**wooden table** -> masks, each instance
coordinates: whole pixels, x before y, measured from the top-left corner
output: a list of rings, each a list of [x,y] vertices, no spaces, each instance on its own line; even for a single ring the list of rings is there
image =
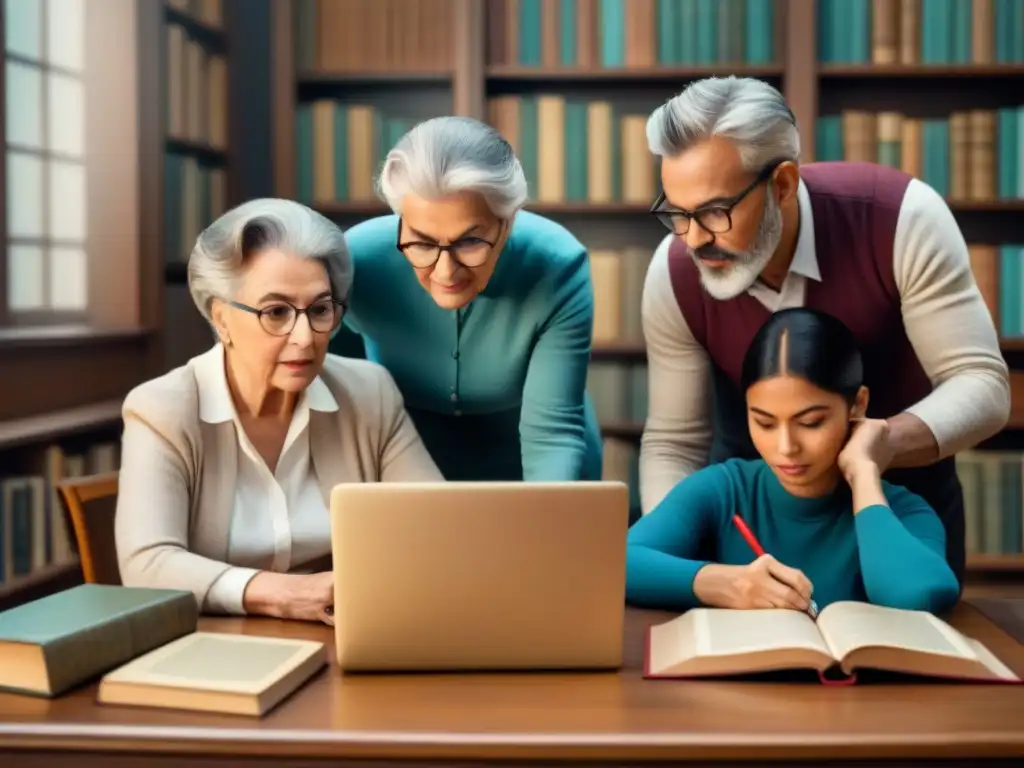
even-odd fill
[[[519,674],[344,676],[329,667],[263,719],[96,705],[94,684],[52,701],[7,694],[0,695],[0,765],[27,768],[80,765],[210,768],[228,766],[394,765],[408,760],[424,766],[579,760],[598,765],[708,761],[821,764],[837,759],[907,762],[957,759],[971,764],[1024,759],[1024,686],[927,684],[827,688],[811,683],[645,681],[640,678],[643,629],[652,621],[670,617],[666,614],[627,610],[626,667],[617,674],[543,673]],[[1018,673],[1024,673],[1024,648],[968,604],[959,605],[951,620],[963,631],[981,640]],[[213,631],[313,638],[332,643],[327,627],[262,619],[203,619],[200,628]]]

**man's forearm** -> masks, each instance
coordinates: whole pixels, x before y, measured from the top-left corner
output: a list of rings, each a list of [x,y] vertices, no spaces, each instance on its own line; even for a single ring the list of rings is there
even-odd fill
[[[940,457],[939,445],[934,435],[926,423],[913,414],[902,412],[887,420],[889,427],[889,443],[894,455],[889,466],[893,468],[902,468],[926,466],[936,462]]]

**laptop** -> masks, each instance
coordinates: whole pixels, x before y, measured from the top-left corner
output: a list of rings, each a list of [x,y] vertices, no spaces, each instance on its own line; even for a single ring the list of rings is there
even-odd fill
[[[340,484],[333,489],[331,499],[332,545],[335,585],[334,617],[337,664],[346,672],[614,669],[622,665],[626,540],[629,512],[628,489],[622,482],[460,482]]]

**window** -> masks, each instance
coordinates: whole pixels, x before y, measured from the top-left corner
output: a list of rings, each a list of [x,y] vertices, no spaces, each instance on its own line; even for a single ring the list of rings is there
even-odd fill
[[[5,143],[4,196],[5,243],[0,258],[0,324],[21,326],[69,322],[84,319],[88,303],[86,147],[85,82],[85,0],[4,0],[4,99],[3,130]]]

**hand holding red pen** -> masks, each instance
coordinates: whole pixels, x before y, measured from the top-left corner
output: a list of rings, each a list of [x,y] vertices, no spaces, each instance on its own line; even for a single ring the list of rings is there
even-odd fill
[[[808,612],[814,617],[817,612],[811,599],[812,585],[802,572],[785,565],[766,553],[739,516],[737,527],[757,555],[757,559],[748,565],[740,566],[709,564],[698,571],[693,583],[694,593],[704,605],[735,609],[752,609],[785,608]]]
[[[765,575],[783,585],[783,590],[768,584],[768,594],[762,596],[762,600],[772,598],[783,599],[793,607],[809,613],[815,619],[819,610],[811,597],[813,586],[802,572],[782,564],[766,553],[758,540],[741,516],[737,514],[732,517],[734,524],[758,558],[747,568],[753,576],[759,577]],[[755,590],[759,586],[760,578],[750,579],[749,586]],[[772,605],[760,607],[788,607]],[[794,595],[790,591],[796,593],[794,606]]]

